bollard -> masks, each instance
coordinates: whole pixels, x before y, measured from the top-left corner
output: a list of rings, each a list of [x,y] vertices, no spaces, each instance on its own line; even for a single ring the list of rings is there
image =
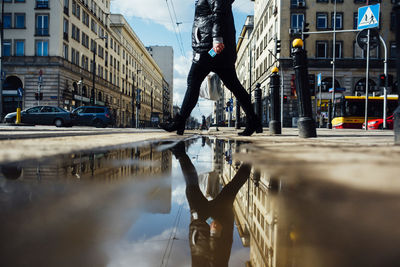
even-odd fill
[[[240,104],[237,98],[236,99],[236,116],[235,127],[236,129],[240,129],[241,128],[240,125]]]
[[[270,78],[270,88],[271,110],[271,120],[269,123],[269,132],[273,135],[281,134],[280,110],[279,94],[280,86],[280,76],[278,73],[278,68],[274,67],[272,70],[272,74]]]
[[[328,118],[327,127],[328,129],[332,129],[332,103],[331,99],[329,99],[328,106]]]
[[[300,39],[295,39],[293,42],[293,48],[292,52],[293,58],[293,65],[295,72],[296,85],[296,89],[298,100],[299,119],[298,121],[299,137],[305,138],[316,137],[316,126],[315,122],[313,118],[312,109],[311,99],[308,81],[308,77],[307,60],[306,51],[302,47],[304,42]]]
[[[395,145],[400,145],[400,82],[398,82],[397,85],[397,93],[399,96],[399,100],[398,98],[399,103],[398,106],[394,112],[394,141]],[[393,5],[393,12],[395,15],[395,21],[396,25],[395,26],[396,31],[395,34],[396,40],[396,44],[400,44],[400,0],[396,0],[396,1]],[[396,45],[396,57],[397,81],[399,81],[400,77],[400,45]]]
[[[259,83],[257,83],[256,86],[254,93],[255,103],[255,112],[258,117],[262,120],[262,110],[261,93],[261,84]]]
[[[18,107],[16,111],[17,112],[16,115],[16,119],[15,123],[18,124],[22,123],[21,122],[21,108]]]

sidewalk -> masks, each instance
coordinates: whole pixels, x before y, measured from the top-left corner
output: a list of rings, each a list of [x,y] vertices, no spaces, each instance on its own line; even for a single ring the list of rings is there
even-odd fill
[[[284,128],[281,136],[270,136],[268,131],[248,137],[242,138],[235,137],[235,132],[230,129],[219,128],[218,132],[211,130],[217,136],[239,140],[253,141],[251,145],[247,145],[248,152],[236,155],[236,159],[249,162],[266,174],[261,176],[283,178],[285,184],[298,183],[307,179],[314,181],[327,181],[357,189],[398,194],[400,190],[400,182],[398,178],[400,171],[400,146],[394,146],[394,136],[393,131],[337,130],[317,129],[318,138],[304,139],[297,137],[298,129]]]
[[[250,137],[239,137],[235,128],[212,128],[208,131],[186,131],[184,136],[180,136],[155,129],[150,130],[136,129],[58,129],[54,128],[48,129],[44,127],[15,131],[15,129],[0,129],[0,135],[24,133],[24,139],[0,140],[0,162],[18,161],[55,155],[63,153],[71,153],[78,150],[87,150],[133,143],[141,144],[146,141],[168,139],[176,139],[185,138],[197,134],[224,139],[249,141],[253,143],[247,145],[248,153],[234,155],[237,159],[250,162],[268,175],[265,176],[286,177],[286,183],[306,179],[326,180],[360,189],[397,193],[400,193],[400,182],[397,178],[400,172],[400,146],[394,146],[394,140],[393,131],[336,130],[317,129],[318,137],[306,139],[298,138],[298,130],[294,128],[284,128],[280,136],[271,136],[266,128],[262,134],[255,134]],[[50,132],[58,136],[44,137],[39,135]],[[66,132],[74,134],[68,136],[63,136]],[[29,135],[36,138],[30,140]]]

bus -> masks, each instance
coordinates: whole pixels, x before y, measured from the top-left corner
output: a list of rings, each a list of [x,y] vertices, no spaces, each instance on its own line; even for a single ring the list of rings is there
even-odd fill
[[[338,129],[350,128],[355,129],[362,129],[362,126],[365,121],[365,96],[342,96],[335,99],[334,112],[332,123],[333,128]],[[384,97],[382,96],[374,97],[376,96],[368,97],[368,120],[383,118],[383,113]],[[392,96],[387,96],[387,116],[390,116],[394,112],[398,105],[398,96]]]

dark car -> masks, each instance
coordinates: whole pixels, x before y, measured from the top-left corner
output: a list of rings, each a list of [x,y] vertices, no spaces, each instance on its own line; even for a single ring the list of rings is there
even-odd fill
[[[75,125],[90,126],[101,127],[105,127],[113,125],[113,118],[110,111],[107,107],[87,106],[83,106],[75,109],[71,112],[71,116]]]
[[[29,108],[25,110],[21,111],[21,123],[33,125],[54,125],[58,127],[65,126],[71,126],[72,124],[71,117],[69,112],[59,107],[55,106],[34,106],[36,107]],[[12,112],[7,114],[4,119],[5,122],[10,123],[15,123],[16,119],[16,112]]]

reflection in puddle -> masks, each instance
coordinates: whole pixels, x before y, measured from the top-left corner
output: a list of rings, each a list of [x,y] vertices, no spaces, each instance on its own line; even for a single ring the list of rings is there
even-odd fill
[[[399,197],[381,195],[371,192],[360,192],[336,185],[306,180],[292,181],[283,177],[270,177],[265,170],[260,170],[235,160],[235,153],[247,153],[246,146],[236,142],[205,138],[189,139],[183,143],[172,141],[151,144],[144,147],[134,147],[77,153],[38,161],[22,162],[0,166],[0,250],[2,254],[2,266],[172,266],[266,266],[270,267],[289,266],[293,267],[374,266],[399,266],[398,248],[400,236],[397,223],[400,219],[398,207]]]
[[[223,187],[221,183],[222,161],[232,162],[231,155],[226,155],[221,149],[225,146],[223,141],[201,138],[187,140],[180,152],[176,141],[172,142],[154,143],[145,147],[126,147],[119,149],[78,153],[36,161],[31,161],[1,166],[0,183],[0,234],[2,238],[0,245],[5,266],[188,266],[199,252],[205,261],[228,263],[229,257],[231,266],[242,266],[249,257],[249,250],[243,247],[233,222],[232,203],[236,192],[247,179],[251,168],[246,165],[246,174],[235,179],[234,186]],[[192,219],[185,191],[194,196],[189,202],[190,206],[197,207],[202,221],[201,226],[195,228],[196,220]],[[209,235],[207,245],[203,246],[202,238],[205,233],[202,229],[208,229]],[[183,154],[186,161],[176,160],[171,152]],[[188,167],[192,172],[187,174]],[[197,265],[194,259],[193,266]]]

